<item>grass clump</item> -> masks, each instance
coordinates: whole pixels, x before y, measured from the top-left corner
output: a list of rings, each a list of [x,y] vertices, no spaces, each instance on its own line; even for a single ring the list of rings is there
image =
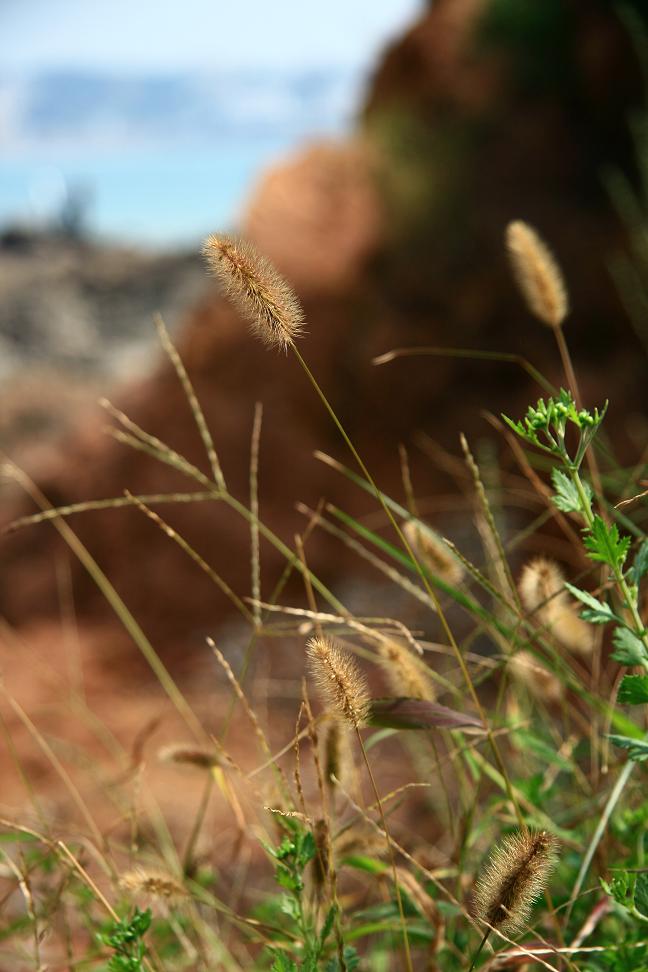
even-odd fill
[[[14,700],[9,700],[64,782],[76,815],[74,839],[34,801],[28,820],[3,819],[7,923],[0,939],[0,966],[23,958],[42,969],[45,932],[54,962],[120,969],[398,970],[530,967],[591,972],[628,972],[648,967],[648,891],[646,884],[648,641],[645,612],[648,557],[644,507],[631,501],[641,468],[623,469],[602,432],[607,406],[584,407],[562,326],[569,302],[562,278],[548,250],[526,224],[514,223],[507,232],[517,277],[531,309],[554,333],[567,387],[557,390],[527,362],[514,361],[539,382],[543,394],[522,418],[499,422],[519,467],[501,460],[496,476],[487,475],[462,436],[460,457],[447,464],[470,489],[476,536],[465,551],[421,520],[408,467],[403,502],[380,489],[295,342],[304,321],[288,285],[243,243],[212,236],[205,247],[212,267],[261,340],[295,356],[352,459],[353,469],[334,457],[317,455],[372,503],[372,520],[361,520],[330,504],[305,512],[307,527],[291,546],[260,519],[257,486],[261,411],[255,415],[249,500],[232,493],[189,377],[160,320],[157,329],[194,413],[210,474],[110,407],[118,440],[179,472],[191,484],[186,493],[130,495],[55,510],[15,466],[6,467],[41,509],[14,529],[50,520],[84,565],[155,674],[188,739],[157,749],[166,773],[184,772],[204,788],[196,800],[187,793],[182,826],[163,811],[148,788],[143,741],[134,757],[112,747],[122,771],[104,789],[118,819],[112,827],[99,825],[60,755]],[[67,522],[77,514],[128,505],[150,518],[228,601],[246,632],[236,653],[210,637],[206,642],[221,678],[220,705],[199,718],[120,597]],[[236,590],[156,512],[164,503],[220,503],[250,528],[252,598]],[[307,545],[318,530],[334,537],[393,584],[401,617],[358,617],[309,566]],[[280,639],[293,652],[299,693],[288,719],[256,663]],[[267,543],[285,562],[272,594],[261,600],[260,561]],[[284,604],[285,583],[295,573],[304,585],[303,601]],[[509,527],[521,498],[530,516],[519,533]],[[243,734],[250,738],[242,766],[228,749]],[[306,674],[313,676],[320,703],[312,706]],[[560,536],[560,559],[542,546]],[[131,909],[143,897],[151,910]],[[485,363],[497,353],[474,352]],[[382,365],[403,353],[381,355]]]

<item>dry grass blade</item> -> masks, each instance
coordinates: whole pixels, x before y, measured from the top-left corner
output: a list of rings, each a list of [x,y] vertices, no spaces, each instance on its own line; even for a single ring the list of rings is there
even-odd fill
[[[177,374],[186,397],[207,454],[214,479],[221,490],[226,491],[226,484],[210,431],[203,412],[183,363],[169,335],[161,314],[155,314],[154,322],[161,344]]]

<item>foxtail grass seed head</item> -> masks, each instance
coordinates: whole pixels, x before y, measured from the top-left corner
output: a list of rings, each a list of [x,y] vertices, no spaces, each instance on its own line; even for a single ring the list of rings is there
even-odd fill
[[[207,747],[192,746],[180,743],[166,746],[158,751],[158,758],[161,762],[192,766],[199,769],[208,770],[221,765],[223,761],[215,751]]]
[[[126,872],[121,876],[119,881],[120,887],[131,895],[163,900],[167,902],[176,901],[187,896],[187,891],[179,881],[163,870],[138,868],[131,871]]]
[[[547,606],[546,613],[548,626],[555,637],[563,646],[573,653],[586,657],[591,655],[595,647],[596,642],[594,628],[580,617],[580,610],[577,602],[566,596],[565,601],[552,602]]]
[[[464,569],[459,559],[455,557],[443,540],[430,529],[413,520],[407,520],[402,526],[403,532],[415,555],[430,572],[455,585],[461,581],[464,575]]]
[[[545,557],[538,557],[528,563],[523,569],[518,586],[523,605],[553,635],[558,642],[570,651],[586,656],[591,654],[595,645],[595,636],[592,627],[581,618],[578,604],[566,593],[564,574],[555,562]]]
[[[309,640],[306,648],[310,671],[317,686],[324,705],[355,729],[359,728],[367,719],[370,701],[369,692],[364,678],[352,657],[331,639],[326,637],[319,637]]]
[[[522,685],[536,698],[540,701],[550,704],[560,702],[564,695],[564,685],[552,672],[542,666],[541,662],[529,651],[522,649],[511,657],[508,663],[508,668],[511,675],[518,683]]]
[[[348,732],[348,726],[336,715],[330,721],[324,733],[323,752],[324,779],[327,786],[331,787],[335,786],[334,779],[344,784],[348,774],[350,758]]]
[[[535,612],[545,606],[553,599],[564,599],[565,595],[564,583],[565,579],[560,567],[551,559],[544,557],[537,557],[527,563],[522,570],[518,586],[522,603],[529,613]]]
[[[379,641],[378,648],[380,663],[390,688],[394,695],[423,700],[434,701],[435,697],[434,686],[427,672],[427,668],[412,652],[404,643],[392,638],[384,638]]]
[[[553,328],[560,327],[568,313],[568,298],[562,274],[552,253],[533,228],[523,221],[514,221],[508,225],[506,233],[506,242],[514,277],[530,311],[542,322]]]
[[[476,918],[483,920],[496,929],[508,935],[518,933],[528,924],[533,903],[545,888],[550,874],[556,862],[558,841],[549,831],[527,832],[518,831],[504,838],[502,842],[494,848],[476,884],[473,897],[473,912]]]
[[[270,347],[287,350],[303,330],[304,320],[302,308],[293,290],[275,269],[273,265],[249,243],[232,237],[221,235],[211,235],[203,243],[203,252],[211,271],[218,279],[225,294],[248,321],[254,334]]]

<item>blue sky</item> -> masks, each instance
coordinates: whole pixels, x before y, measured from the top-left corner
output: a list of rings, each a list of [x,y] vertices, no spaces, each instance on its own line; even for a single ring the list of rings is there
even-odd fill
[[[254,183],[264,168],[310,139],[345,132],[361,99],[364,81],[384,45],[413,21],[424,0],[101,0],[0,0],[0,224],[15,221],[38,225],[46,223],[58,209],[68,187],[88,187],[92,201],[90,219],[93,230],[105,236],[157,244],[194,240],[214,225],[229,225],[237,218]],[[158,75],[241,76],[261,70],[264,78],[251,92],[235,80],[220,82],[195,102],[183,94],[182,109],[208,111],[219,120],[222,89],[237,121],[236,132],[225,126],[208,145],[182,138],[176,103],[157,104],[149,111],[158,135],[148,142],[141,120],[131,118],[117,89],[121,79],[138,78],[136,88]],[[78,119],[78,104],[87,102],[91,92],[81,79],[78,95],[45,73],[60,71],[73,73],[90,70],[110,77],[109,90]],[[319,100],[312,94],[302,103],[282,88],[282,77],[321,67],[332,85]],[[33,103],[40,105],[35,129]]]
[[[41,68],[90,67],[120,71],[251,68],[256,67],[285,67],[294,68],[338,65],[348,67],[362,67],[370,63],[381,46],[408,23],[422,5],[420,0],[219,0],[0,0],[0,62],[5,70],[29,71]]]

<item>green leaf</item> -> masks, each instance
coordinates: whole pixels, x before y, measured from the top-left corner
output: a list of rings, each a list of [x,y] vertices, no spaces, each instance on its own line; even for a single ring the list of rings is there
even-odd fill
[[[608,735],[608,737],[614,745],[627,750],[630,759],[637,762],[648,760],[648,741],[619,735]]]
[[[316,841],[312,832],[307,830],[304,834],[299,846],[298,857],[297,863],[303,869],[306,865],[315,855],[317,851]]]
[[[629,536],[620,537],[617,525],[613,523],[608,527],[601,517],[596,514],[590,533],[584,537],[584,545],[588,551],[589,558],[595,561],[604,563],[613,568],[622,566],[627,556],[631,541]]]
[[[552,482],[556,491],[556,495],[552,499],[555,506],[560,510],[564,512],[582,512],[582,503],[577,488],[568,475],[556,467],[553,467],[551,474]],[[588,500],[592,501],[592,491],[588,484],[584,482],[583,487]]]
[[[336,906],[331,906],[328,912],[322,928],[320,939],[320,945],[323,946],[330,934],[333,927],[336,911]]]
[[[512,431],[525,440],[538,445],[540,444],[536,434],[531,433],[526,430],[521,421],[514,421],[509,417],[502,413],[502,418]]]
[[[623,908],[636,918],[648,920],[648,875],[625,870],[616,872],[608,883],[601,878],[601,884],[604,890]]]
[[[549,765],[554,764],[566,771],[573,771],[575,768],[573,761],[568,759],[555,750],[555,748],[530,730],[520,729],[515,731],[512,735],[513,740],[517,743],[523,752],[528,751],[533,753],[539,757],[545,765]]]
[[[591,623],[599,624],[603,624],[613,621],[621,621],[616,616],[609,605],[597,599],[589,593],[579,589],[565,581],[565,586],[570,592],[575,597],[582,602],[586,606],[586,610],[581,613],[581,617]]]
[[[36,835],[22,832],[15,832],[6,832],[0,833],[0,843],[32,842],[38,841],[39,839]]]
[[[630,907],[634,904],[633,883],[631,875],[626,871],[620,871],[613,876],[609,882],[600,879],[601,885],[607,894],[611,896],[620,905],[625,908]]]
[[[640,873],[636,875],[635,898],[635,906],[644,916],[648,917],[648,875],[644,873]]]
[[[271,972],[297,972],[298,967],[295,961],[283,952],[279,951],[274,951],[273,953],[274,961],[272,967]]]
[[[612,654],[612,658],[622,664],[629,666],[637,666],[645,664],[648,660],[648,653],[644,644],[638,635],[623,626],[620,626],[615,629],[612,639],[616,649]]]
[[[353,972],[358,966],[360,961],[356,949],[352,946],[344,946],[343,955],[345,964],[347,968],[348,972]],[[337,957],[329,960],[325,967],[325,972],[339,972],[340,966]]]
[[[299,919],[299,904],[295,897],[286,895],[282,895],[280,899],[280,908],[281,912],[296,921]]]
[[[343,858],[344,865],[373,874],[380,874],[388,869],[388,865],[381,861],[364,855],[352,855]]]
[[[618,691],[617,700],[619,704],[634,705],[648,702],[648,675],[642,675],[625,675],[622,680]]]
[[[645,540],[636,553],[632,567],[628,570],[628,577],[631,583],[638,585],[643,577],[648,573],[648,540]]]

